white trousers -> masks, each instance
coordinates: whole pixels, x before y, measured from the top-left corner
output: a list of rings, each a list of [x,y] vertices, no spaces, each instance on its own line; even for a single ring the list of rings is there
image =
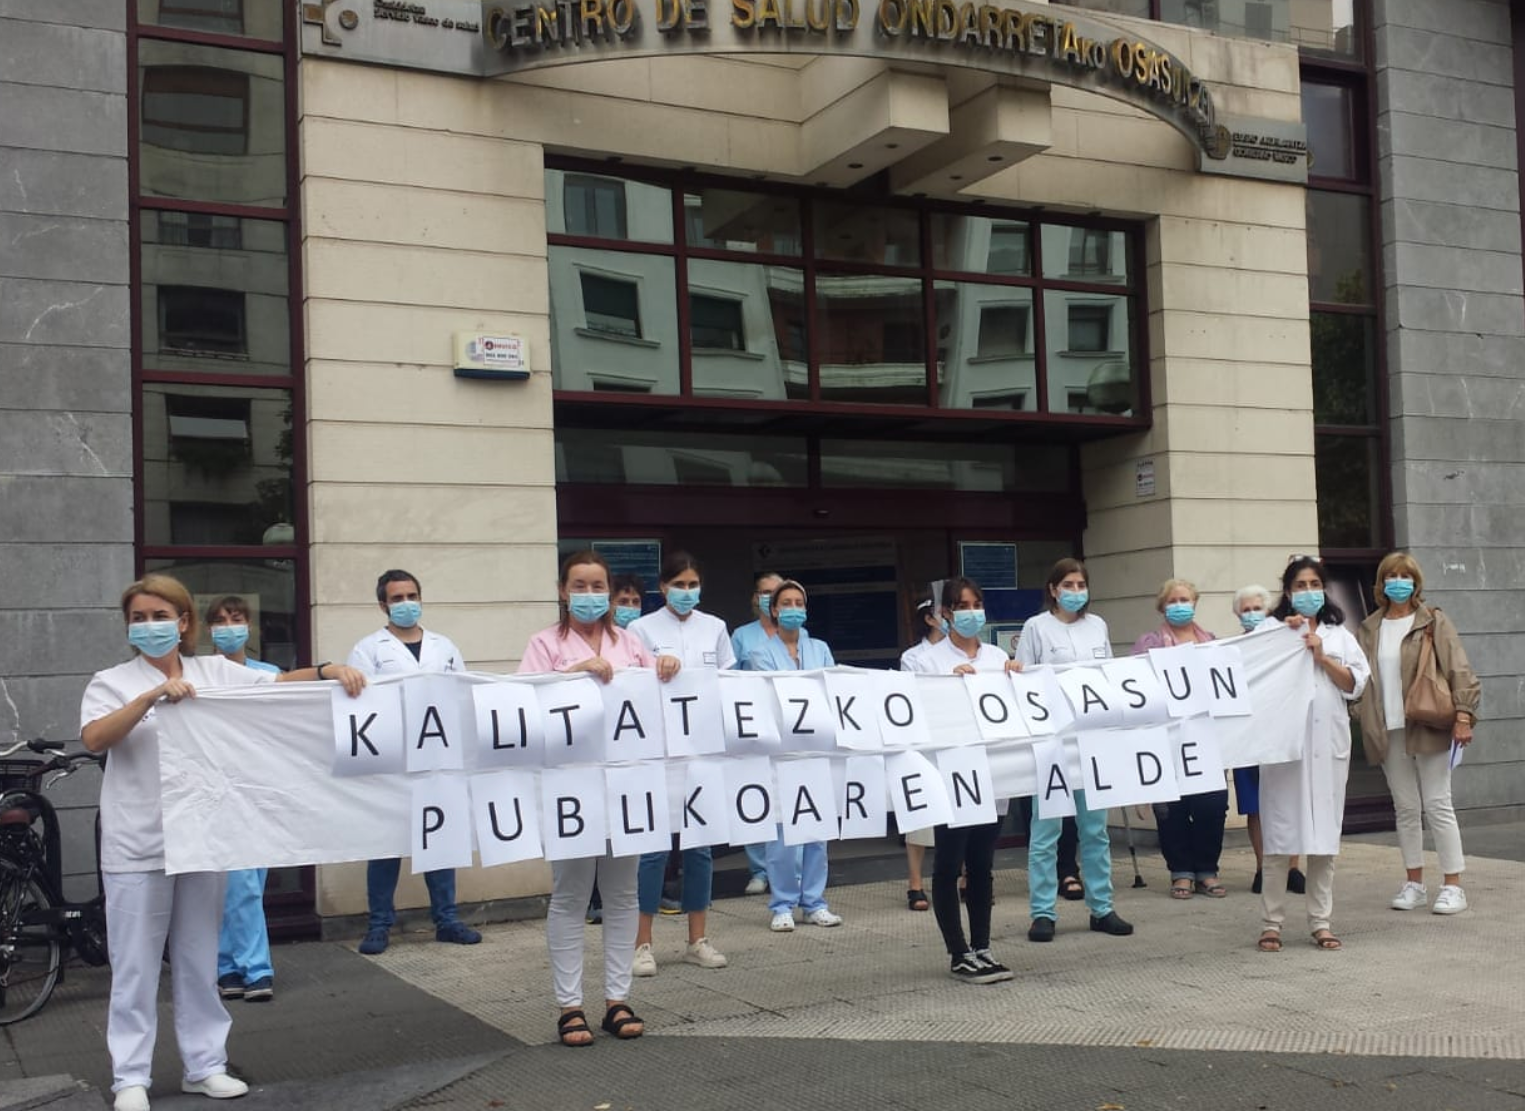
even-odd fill
[[[1388,748],[1383,767],[1394,805],[1399,846],[1405,869],[1420,869],[1423,865],[1423,821],[1428,819],[1442,874],[1460,874],[1465,868],[1460,832],[1452,803],[1450,757],[1449,751],[1428,755],[1410,756],[1404,750],[1404,732],[1397,730],[1388,733]]]
[[[170,962],[174,1024],[185,1080],[196,1082],[226,1069],[226,1043],[232,1022],[216,991],[219,928],[224,898],[224,876],[220,873],[191,873],[173,876],[158,872],[104,873],[109,953],[112,972],[107,1039],[113,1066],[113,1092],[132,1085],[150,1086],[158,1013],[158,985],[167,941]]]
[[[583,959],[587,909],[596,878],[602,902],[605,985],[605,1000],[628,1000],[631,986],[635,943],[638,923],[638,882],[639,856],[615,857],[607,856],[552,862],[553,887],[547,917],[547,939],[556,997],[561,1008],[582,1006]]]
[[[1331,928],[1333,905],[1333,885],[1336,857],[1331,855],[1305,855],[1301,858],[1306,878],[1306,898],[1308,922],[1310,933]],[[1280,931],[1285,917],[1290,856],[1282,854],[1266,854],[1263,859],[1262,882],[1263,929]]]

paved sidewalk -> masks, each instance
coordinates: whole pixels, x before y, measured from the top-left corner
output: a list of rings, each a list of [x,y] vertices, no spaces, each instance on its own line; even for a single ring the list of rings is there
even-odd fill
[[[931,915],[909,913],[895,880],[832,888],[828,893],[845,926],[771,934],[763,898],[721,900],[711,912],[710,932],[732,966],[711,972],[680,964],[682,919],[657,920],[658,977],[636,982],[634,1000],[651,1032],[631,1045],[600,1035],[592,1048],[575,1051],[556,1046],[542,923],[492,925],[474,950],[438,945],[423,934],[401,938],[380,959],[361,958],[346,945],[311,943],[278,950],[278,1001],[268,1006],[233,1004],[232,1061],[257,1087],[242,1107],[518,1109],[677,1111],[805,1104],[829,1108],[1172,1109],[1361,1109],[1525,1111],[1525,953],[1514,926],[1525,903],[1525,838],[1515,825],[1468,831],[1470,911],[1453,919],[1386,908],[1401,879],[1395,852],[1378,838],[1347,838],[1336,884],[1336,927],[1348,948],[1328,954],[1306,944],[1301,922],[1289,920],[1283,954],[1256,952],[1259,901],[1246,891],[1253,860],[1246,849],[1224,854],[1228,899],[1172,902],[1158,855],[1141,857],[1147,888],[1133,890],[1126,854],[1115,861],[1119,911],[1139,926],[1135,937],[1119,939],[1088,932],[1083,904],[1061,903],[1059,936],[1050,946],[1027,943],[1026,885],[1021,853],[1002,853],[996,891],[994,950],[1018,972],[1013,983],[981,987],[952,982]],[[109,1084],[103,1041],[105,977],[97,972],[72,978],[41,1017],[0,1031],[0,1111],[8,1111],[6,1079],[68,1073],[103,1089]],[[155,1109],[207,1106],[199,1099],[168,1094],[178,1071],[166,1022],[158,1058]],[[597,928],[590,928],[590,1006],[598,992]],[[1476,856],[1485,847],[1517,859]]]

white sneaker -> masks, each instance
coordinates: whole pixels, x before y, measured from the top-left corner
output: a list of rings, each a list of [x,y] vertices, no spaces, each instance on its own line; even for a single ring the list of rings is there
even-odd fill
[[[728,960],[725,956],[714,949],[706,936],[688,944],[683,958],[685,962],[704,968],[716,969],[728,966]]]
[[[116,1093],[113,1105],[114,1111],[149,1111],[150,1107],[147,1088],[140,1085],[131,1085],[120,1090]]]
[[[657,975],[657,966],[650,943],[640,945],[636,948],[632,968],[633,975],[639,977],[651,977]]]
[[[215,1073],[199,1081],[182,1081],[182,1091],[189,1094],[201,1094],[213,1099],[229,1099],[241,1097],[247,1094],[249,1089],[246,1083],[226,1073]]]
[[[757,876],[753,875],[749,880],[744,889],[744,894],[751,896],[765,894],[768,890],[768,882],[766,876]]]
[[[1460,913],[1468,908],[1468,903],[1464,890],[1458,885],[1442,885],[1439,890],[1432,909],[1434,914],[1448,915]]]
[[[831,912],[824,906],[809,913],[806,918],[807,923],[820,927],[832,927],[839,926],[843,921],[842,917]]]
[[[1425,906],[1428,901],[1426,887],[1422,884],[1412,881],[1407,881],[1399,892],[1392,900],[1390,905],[1393,909],[1405,911],[1416,909]]]
[[[773,915],[769,928],[774,932],[792,932],[795,928],[795,922],[792,908]]]

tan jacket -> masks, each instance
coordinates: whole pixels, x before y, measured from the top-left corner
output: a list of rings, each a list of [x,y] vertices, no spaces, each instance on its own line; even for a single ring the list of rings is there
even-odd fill
[[[1400,653],[1400,669],[1405,692],[1413,685],[1426,629],[1433,623],[1438,672],[1449,682],[1456,709],[1469,711],[1476,718],[1481,693],[1480,682],[1473,673],[1454,626],[1443,612],[1420,603],[1416,608],[1414,624],[1402,643]],[[1386,612],[1385,607],[1366,617],[1356,636],[1371,666],[1371,677],[1355,709],[1361,727],[1363,747],[1369,763],[1381,766],[1388,750],[1388,735],[1383,708],[1384,702],[1377,657],[1380,628]],[[1429,755],[1450,750],[1451,733],[1412,722],[1405,722],[1405,750],[1410,755]]]

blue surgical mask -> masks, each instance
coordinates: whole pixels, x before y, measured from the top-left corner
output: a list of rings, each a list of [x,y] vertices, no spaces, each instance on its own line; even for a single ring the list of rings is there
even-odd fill
[[[770,593],[763,593],[758,596],[758,610],[761,615],[769,615],[772,597]]]
[[[615,623],[620,628],[625,628],[642,615],[642,608],[638,606],[615,606]]]
[[[569,596],[568,608],[572,618],[581,623],[590,624],[603,618],[609,611],[609,593],[574,593]]]
[[[230,655],[238,652],[243,649],[249,638],[249,626],[245,625],[223,625],[213,626],[210,631],[211,640],[219,652]]]
[[[953,628],[960,635],[966,637],[974,637],[982,630],[986,623],[985,610],[958,610],[953,615]]]
[[[1194,603],[1172,603],[1165,606],[1164,613],[1166,621],[1172,626],[1178,627],[1188,625],[1193,621],[1195,613]]]
[[[945,617],[939,618],[939,631],[945,636],[950,632],[950,621]]]
[[[1323,590],[1303,590],[1294,592],[1291,596],[1291,603],[1294,610],[1304,617],[1314,617],[1325,607],[1325,595]]]
[[[699,604],[701,589],[696,587],[691,589],[672,587],[668,587],[666,594],[666,601],[670,608],[680,616],[685,616],[694,610]]]
[[[1409,578],[1392,578],[1383,583],[1384,592],[1389,600],[1400,604],[1406,602],[1413,596],[1415,589],[1414,581]]]
[[[801,629],[806,623],[807,612],[804,607],[786,608],[779,611],[777,615],[777,621],[780,627],[787,630],[794,631]]]
[[[1237,615],[1243,630],[1247,632],[1252,631],[1264,621],[1266,614],[1259,610],[1246,610]]]
[[[411,628],[417,625],[421,617],[422,608],[420,602],[416,600],[406,600],[391,604],[388,609],[390,623],[399,628]]]
[[[152,621],[129,624],[127,634],[128,643],[150,658],[159,659],[170,655],[180,644],[179,621]]]
[[[1076,613],[1085,608],[1089,600],[1088,590],[1076,591],[1060,590],[1058,596],[1059,605],[1067,612]]]

